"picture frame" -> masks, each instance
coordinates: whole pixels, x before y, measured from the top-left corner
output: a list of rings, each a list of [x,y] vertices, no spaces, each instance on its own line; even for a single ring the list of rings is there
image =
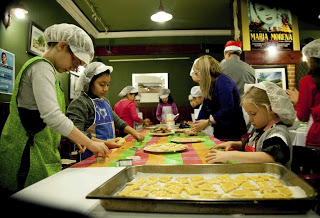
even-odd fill
[[[45,52],[45,48],[44,33],[43,29],[39,26],[33,22],[31,20],[29,30],[28,49],[28,53],[38,56],[42,56]]]
[[[141,99],[140,102],[143,103],[152,103],[159,102],[159,93],[161,89],[168,88],[168,73],[133,73],[132,76],[132,86],[138,89],[138,91],[141,95]]]
[[[287,66],[285,65],[271,65],[269,66],[251,66],[255,69],[255,73],[256,83],[258,83],[264,81],[268,81],[276,83],[278,85],[284,90],[288,89],[288,85]]]
[[[78,72],[70,71],[70,78],[69,82],[70,80],[69,87],[69,99],[70,101],[76,98],[80,95],[81,92],[80,91],[76,91],[75,89],[78,78],[79,80],[80,74]]]

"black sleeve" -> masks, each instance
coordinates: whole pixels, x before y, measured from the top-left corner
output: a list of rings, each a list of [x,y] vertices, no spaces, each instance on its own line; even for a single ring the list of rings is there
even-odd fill
[[[278,162],[284,165],[290,160],[290,153],[289,146],[279,137],[273,137],[268,139],[267,139],[263,142],[262,151],[267,153],[273,157],[274,157],[276,163],[277,162]]]

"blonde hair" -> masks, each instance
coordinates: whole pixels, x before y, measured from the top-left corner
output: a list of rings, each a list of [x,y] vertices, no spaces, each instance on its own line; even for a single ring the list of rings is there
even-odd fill
[[[270,111],[270,106],[271,104],[267,94],[265,90],[255,87],[251,87],[243,96],[241,102],[241,106],[245,103],[250,103],[254,105],[258,108],[260,107],[264,107],[268,110],[266,111]]]
[[[205,98],[211,100],[211,95],[210,95],[215,86],[216,81],[219,75],[223,74],[222,69],[221,71],[220,63],[215,59],[212,56],[206,55],[202,56],[201,56],[194,66],[194,71],[199,72],[200,72],[200,80],[199,85],[200,83],[200,88]]]

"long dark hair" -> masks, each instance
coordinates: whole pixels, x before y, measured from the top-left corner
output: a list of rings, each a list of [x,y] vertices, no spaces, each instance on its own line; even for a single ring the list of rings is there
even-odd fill
[[[91,87],[96,79],[97,79],[103,75],[110,75],[110,70],[109,69],[97,75],[94,75],[90,82],[89,87],[88,93],[92,94],[91,91]]]
[[[174,102],[172,97],[170,93],[168,97],[168,102],[166,103],[171,104]],[[159,98],[159,102],[163,104],[164,104],[164,103],[161,98]]]
[[[309,66],[310,70],[309,73],[312,77],[312,79],[314,83],[317,87],[318,90],[320,90],[320,58],[310,57],[309,60]]]

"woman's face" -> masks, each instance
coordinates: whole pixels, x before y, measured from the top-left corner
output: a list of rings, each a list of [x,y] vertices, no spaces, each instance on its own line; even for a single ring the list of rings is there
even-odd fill
[[[109,74],[103,74],[94,81],[90,88],[91,93],[100,98],[103,98],[107,92],[108,90],[111,79],[111,75]]]
[[[278,13],[276,8],[271,8],[265,5],[259,4],[260,3],[255,3],[254,7],[257,15],[262,22],[269,25],[273,24],[276,20],[277,16],[277,12]]]
[[[162,103],[168,103],[168,96],[167,98],[164,98],[160,99],[164,102]]]
[[[199,83],[200,81],[200,72],[198,71],[193,70],[195,71],[192,73],[192,78],[194,82]]]

